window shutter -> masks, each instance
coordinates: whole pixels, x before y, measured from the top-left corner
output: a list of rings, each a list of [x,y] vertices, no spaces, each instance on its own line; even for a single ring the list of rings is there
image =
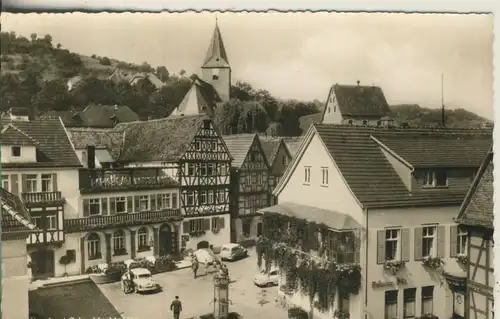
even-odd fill
[[[414,229],[414,259],[415,261],[419,261],[423,259],[422,256],[422,230],[424,230],[420,227],[418,227]]]
[[[115,197],[110,197],[109,200],[109,214],[115,214],[116,212],[115,207],[116,209],[115,204]]]
[[[401,231],[401,260],[407,262],[410,260],[410,230],[407,228],[403,228]]]
[[[10,181],[12,185],[10,185],[11,189],[10,188],[11,193],[15,195],[19,195],[18,175],[19,174],[13,174],[10,176],[11,180]]]
[[[152,194],[151,196],[150,194],[150,209],[151,211],[155,211],[156,209],[156,194]]]
[[[386,230],[378,230],[377,233],[377,263],[379,264],[383,264],[385,261],[385,235]]]
[[[360,258],[361,240],[361,236],[358,234],[357,236],[356,234],[354,239],[355,245],[354,247],[355,251],[355,257],[354,255],[355,260],[353,260],[357,263],[360,263]]]
[[[190,222],[188,221],[184,221],[183,224],[183,232],[184,234],[188,234],[190,231]]]
[[[55,192],[59,191],[58,190],[57,181],[57,175],[58,174],[54,173],[52,175],[52,190]]]
[[[224,229],[225,225],[225,219],[224,217],[220,217],[219,220],[219,229]]]
[[[172,199],[171,197],[172,202],[171,204],[173,209],[177,209],[177,194],[173,193],[175,194],[172,194]]]
[[[21,177],[22,185],[21,192],[24,193],[27,191],[27,178],[26,174],[22,174]]]
[[[90,214],[89,203],[89,199],[83,199],[83,215],[84,217],[88,217]]]
[[[209,229],[210,231],[210,220],[211,219],[207,218],[203,220],[204,224],[204,229],[208,231]]]
[[[446,230],[445,226],[438,226],[437,229],[438,241],[437,246],[437,256],[443,258],[445,257],[445,250],[446,234]]]
[[[137,196],[134,196],[134,203],[135,205],[134,212],[140,212],[140,207],[139,198],[141,197]]]
[[[101,198],[101,214],[104,215],[108,215],[108,202],[107,198]]]
[[[457,257],[457,244],[458,228],[456,225],[452,225],[451,227],[450,225],[450,257]]]
[[[133,207],[133,196],[128,196],[127,199],[127,211],[128,213],[132,213],[134,212]]]

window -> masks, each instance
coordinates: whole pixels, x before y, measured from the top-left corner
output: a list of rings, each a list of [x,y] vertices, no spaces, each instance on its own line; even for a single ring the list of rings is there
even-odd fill
[[[428,170],[424,172],[423,181],[424,186],[433,187],[444,187],[448,185],[447,172],[445,169],[440,169],[436,170]]]
[[[30,175],[26,175],[26,191],[29,193],[37,192],[37,175],[35,174],[28,174]]]
[[[137,234],[138,238],[138,250],[140,251],[149,250],[148,236],[148,232],[147,228],[143,227],[139,229]]]
[[[460,255],[466,255],[467,253],[467,230],[465,227],[461,226],[459,226],[457,232],[457,254]]]
[[[387,229],[386,232],[385,256],[385,259],[391,261],[395,260],[399,260],[401,256],[399,241],[400,237],[400,229]]]
[[[215,163],[208,163],[207,168],[207,175],[210,176],[214,176],[215,174]]]
[[[202,205],[203,205],[207,204],[207,192],[205,191],[200,191],[199,196],[199,204]]]
[[[215,68],[213,68],[212,71],[212,79],[214,80],[218,80],[219,78],[219,69]]]
[[[201,143],[198,139],[196,142],[195,140],[195,147],[196,151],[200,151],[201,149]]]
[[[404,297],[403,314],[403,318],[415,318],[416,304],[416,288],[410,288],[404,290]]]
[[[367,121],[365,120],[363,120],[362,123],[363,125],[367,125]]]
[[[11,150],[12,152],[12,156],[15,157],[20,157],[21,155],[21,147],[19,146],[12,146]]]
[[[310,184],[311,176],[311,167],[307,166],[305,168],[304,174],[305,172],[304,179],[304,183],[306,184]]]
[[[159,209],[166,209],[171,208],[171,201],[170,194],[158,194],[157,196],[159,205]]]
[[[189,206],[193,206],[194,204],[194,192],[190,191],[187,194],[187,203]]]
[[[41,216],[32,216],[32,219],[35,226],[40,229],[44,229],[44,225],[42,224],[42,220]]]
[[[93,216],[94,215],[99,215],[101,206],[100,203],[101,203],[99,198],[94,198],[89,200],[89,215]]]
[[[47,220],[47,230],[56,230],[57,228],[57,215],[48,215],[46,216]]]
[[[245,220],[242,220],[242,231],[244,235],[244,236],[248,237],[250,235],[251,227],[251,221],[247,219],[243,219]]]
[[[52,174],[42,174],[41,176],[41,180],[42,192],[51,192],[52,190]]]
[[[434,286],[425,286],[427,287],[422,287],[421,294],[421,305],[422,307],[421,312],[423,315],[426,314],[432,314],[433,312],[433,301],[434,295],[433,297]]]
[[[224,227],[224,217],[213,217],[211,221],[211,225],[212,229],[217,230],[223,229]]]
[[[139,197],[139,211],[146,211],[148,210],[149,202],[149,196],[147,195],[143,195]]]
[[[191,232],[195,232],[199,231],[204,230],[204,219],[195,219],[189,221],[189,231]]]
[[[385,319],[398,319],[397,302],[398,296],[398,292],[397,290],[393,290],[391,291],[386,291],[385,294]]]
[[[200,175],[202,176],[206,176],[207,174],[207,163],[200,163]]]
[[[353,124],[353,121],[352,120],[348,120],[348,124],[351,125]]]
[[[2,188],[8,191],[11,191],[9,187],[9,175],[2,175]]]
[[[436,230],[436,226],[430,226],[428,227],[424,227],[422,231],[422,257],[431,257],[435,256],[436,250],[436,242],[435,238]]]
[[[255,162],[256,160],[256,158],[255,153],[251,152],[249,155],[249,161],[251,162]]]
[[[88,236],[87,242],[88,256],[89,260],[95,259],[99,259],[102,257],[101,254],[101,248],[99,235],[95,233],[93,233]]]
[[[124,197],[116,197],[115,200],[115,211],[118,215],[120,213],[124,213],[127,211],[126,202],[126,198]]]
[[[216,151],[217,149],[217,141],[212,141],[211,144],[211,149],[212,151]]]
[[[214,194],[213,190],[209,190],[208,192],[207,190],[208,200],[207,198],[208,204],[214,204]]]
[[[286,166],[288,162],[288,160],[287,156],[283,156],[282,158],[282,162],[284,166]]]
[[[323,167],[321,168],[322,174],[322,180],[321,185],[324,186],[328,186],[328,169],[327,167]]]
[[[220,204],[224,204],[226,200],[225,192],[226,191],[221,189],[220,191],[219,189],[219,199],[218,203]]]
[[[188,176],[194,176],[195,174],[195,164],[193,163],[188,163]]]
[[[382,122],[380,120],[378,121],[377,122],[377,126],[381,126]]]
[[[113,233],[113,249],[114,255],[122,255],[126,254],[125,247],[125,235],[123,230],[118,230]]]

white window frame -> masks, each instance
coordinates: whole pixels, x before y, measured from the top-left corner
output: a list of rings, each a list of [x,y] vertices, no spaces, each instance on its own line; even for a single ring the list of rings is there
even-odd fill
[[[194,192],[190,191],[188,191],[187,196],[187,205],[189,206],[193,206],[194,204],[195,199]]]
[[[434,309],[434,301],[435,289],[433,285],[432,296],[424,296],[424,288],[431,287],[429,286],[425,286],[421,288],[421,313],[424,314],[429,313],[433,313]],[[424,313],[424,301],[429,301],[430,300],[432,309],[429,311],[425,311]]]
[[[48,215],[46,216],[47,224],[47,230],[57,230],[57,214],[53,215]]]
[[[215,163],[208,163],[207,166],[207,176],[212,176],[216,175],[216,167]]]
[[[53,190],[53,178],[52,174],[41,174],[41,191],[44,192],[52,192]],[[43,189],[46,188],[45,190]]]
[[[10,192],[11,191],[10,186],[10,175],[7,174],[3,174],[1,175],[2,179],[2,188]]]
[[[384,251],[385,259],[387,261],[397,261],[401,260],[402,253],[401,248],[401,228],[389,228],[385,229],[385,244],[386,248],[389,242],[396,242],[396,250],[395,255],[393,259],[389,259],[387,255],[387,251]],[[394,236],[395,233],[395,238]]]
[[[286,166],[288,162],[288,159],[286,155],[285,154],[282,158],[282,162],[284,166]]]
[[[329,185],[329,181],[328,178],[329,178],[328,174],[329,172],[328,167],[321,167],[322,175],[321,186],[327,186]]]
[[[457,229],[457,255],[461,255],[463,256],[467,255],[468,237],[467,229],[463,226],[458,226]]]
[[[11,149],[11,156],[14,157],[21,157],[22,155],[22,150],[21,146],[12,146]],[[19,150],[19,155],[15,155],[15,151],[13,150]]]
[[[31,218],[33,222],[34,225],[40,229],[43,229],[43,225],[41,224],[41,220],[42,220],[41,216],[32,216]]]
[[[384,297],[384,318],[387,319],[398,319],[398,306],[399,292],[400,291],[396,290],[385,291],[386,295]],[[396,317],[389,317],[387,313],[387,309],[389,305],[395,305],[395,311]],[[396,292],[396,297],[395,302],[388,303],[387,296],[387,294]]]
[[[38,192],[38,175],[36,174],[27,174],[26,177],[26,192],[29,193],[34,193]]]
[[[311,179],[311,167],[309,166],[304,166],[304,184],[309,185],[310,185]]]
[[[195,143],[195,149],[196,151],[200,151],[201,149],[201,142],[200,140],[196,140]]]
[[[93,259],[97,257],[101,252],[100,239],[99,235],[96,236],[98,236],[97,239],[88,239],[87,242],[88,257],[91,259]]]
[[[226,193],[224,189],[220,189],[218,195],[219,200],[219,204],[225,204],[226,198]]]
[[[150,202],[149,195],[140,195],[139,198],[139,210],[140,212],[147,211],[150,209]],[[145,208],[143,205],[145,202]]]
[[[446,172],[446,184],[444,185],[437,185],[437,181],[436,170],[434,169],[429,169],[424,172],[424,178],[423,183],[425,187],[447,187],[449,182],[448,176],[448,172]]]
[[[190,232],[194,232],[204,230],[204,218],[200,218],[196,219],[193,219],[189,221],[189,230]]]
[[[214,191],[212,190],[208,190],[207,193],[207,200],[208,204],[214,204]]]
[[[116,253],[118,250],[125,249],[125,235],[123,231],[121,231],[119,236],[116,236],[116,233],[118,232],[114,232],[112,236],[113,244],[113,253]]]
[[[406,319],[415,318],[416,316],[416,288],[407,288],[403,290],[403,318]],[[413,303],[412,308],[413,315],[410,314],[406,314],[408,308],[407,308],[409,303],[410,304]],[[407,291],[411,291],[413,299],[409,298],[405,299],[405,294]]]
[[[195,163],[189,163],[187,164],[188,166],[188,174],[186,175],[191,176],[195,176],[196,174],[196,167]]]
[[[101,215],[102,211],[101,204],[101,198],[90,198],[89,201],[89,216],[94,216]],[[92,209],[93,205],[97,205],[98,209],[98,213],[94,214],[92,213]]]
[[[199,164],[200,166],[200,176],[207,176],[207,171],[208,171],[207,167],[207,163],[204,162]]]
[[[138,239],[138,248],[149,246],[148,237],[149,230],[145,227],[141,227],[138,231],[137,233]]]
[[[202,205],[206,205],[207,203],[207,191],[205,190],[201,190],[199,193],[199,204]]]
[[[115,197],[115,213],[119,214],[122,213],[126,213],[127,211],[127,199],[125,196],[121,196],[119,197]],[[118,209],[118,205],[119,203],[123,203],[123,211],[121,211]]]
[[[168,209],[172,208],[172,205],[171,194],[159,194],[157,195],[160,200],[160,209]]]
[[[213,151],[217,151],[217,140],[213,141],[211,143],[211,150]]]
[[[435,225],[427,225],[429,226],[424,226],[422,229],[422,256],[423,258],[430,257],[436,257],[437,253],[437,226]],[[426,255],[424,249],[426,239],[431,239],[432,237],[432,244],[430,248],[429,254]],[[432,229],[433,229],[433,234],[429,235],[426,231]]]

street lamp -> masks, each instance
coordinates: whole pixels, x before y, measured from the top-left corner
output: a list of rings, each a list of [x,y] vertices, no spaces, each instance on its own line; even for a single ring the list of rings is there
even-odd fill
[[[214,310],[213,314],[215,319],[227,319],[229,312],[229,304],[231,303],[229,299],[229,284],[230,282],[228,274],[224,273],[224,274],[218,273],[214,275]]]

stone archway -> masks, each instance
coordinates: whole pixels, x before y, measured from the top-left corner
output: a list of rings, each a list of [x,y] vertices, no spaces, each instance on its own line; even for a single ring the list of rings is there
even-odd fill
[[[197,249],[209,248],[209,242],[207,241],[202,241],[198,243],[197,244]]]

